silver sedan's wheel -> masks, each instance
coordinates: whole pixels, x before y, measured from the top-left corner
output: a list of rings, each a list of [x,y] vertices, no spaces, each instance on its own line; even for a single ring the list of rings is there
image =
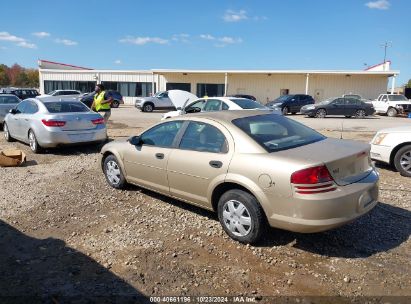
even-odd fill
[[[405,146],[400,149],[399,149],[394,158],[394,164],[397,170],[404,176],[411,177],[411,146],[409,145]]]
[[[126,183],[126,181],[121,169],[121,168],[117,159],[114,155],[108,155],[104,160],[103,169],[106,179],[110,186],[111,186],[118,189],[123,188]]]
[[[314,115],[318,118],[325,118],[326,114],[326,110],[324,109],[320,109],[316,111],[316,115]]]
[[[154,108],[154,106],[150,103],[146,104],[143,106],[143,112],[153,112]]]
[[[40,153],[41,151],[41,147],[39,145],[35,135],[33,131],[31,129],[28,136],[30,149],[35,153]]]
[[[359,119],[365,118],[366,114],[364,110],[357,110],[355,114],[356,119],[357,118],[361,118]]]
[[[115,161],[111,160],[112,161],[108,161],[106,165],[106,175],[108,179],[112,185],[118,185],[120,181],[121,175],[120,169],[118,165]]]
[[[224,223],[229,231],[233,234],[237,236],[244,237],[251,231],[251,227],[252,221],[250,214],[245,205],[238,201],[234,200],[229,200],[224,204],[223,211],[223,215]]]

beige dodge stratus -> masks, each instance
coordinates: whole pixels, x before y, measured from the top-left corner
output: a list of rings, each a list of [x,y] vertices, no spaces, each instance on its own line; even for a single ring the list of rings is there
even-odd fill
[[[292,231],[307,233],[325,231],[350,222],[369,211],[378,203],[378,175],[370,160],[368,144],[352,141],[328,138],[305,126],[283,116],[266,111],[245,110],[202,113],[173,118],[149,128],[139,136],[134,136],[125,141],[114,141],[103,146],[101,164],[108,183],[115,188],[121,188],[128,182],[216,212],[223,228],[230,237],[244,243],[254,243],[262,237],[267,225]]]

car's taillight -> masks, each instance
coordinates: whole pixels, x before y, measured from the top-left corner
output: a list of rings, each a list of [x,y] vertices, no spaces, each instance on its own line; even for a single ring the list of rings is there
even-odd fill
[[[105,123],[103,118],[100,118],[92,120],[92,123],[96,125],[100,124],[104,124]]]
[[[45,126],[52,127],[61,127],[65,125],[66,123],[65,121],[55,120],[49,120],[43,119],[42,122]]]
[[[291,176],[291,183],[294,185],[296,193],[301,194],[315,194],[328,192],[336,190],[335,184],[333,182],[334,180],[330,173],[325,165],[305,169],[294,172]]]

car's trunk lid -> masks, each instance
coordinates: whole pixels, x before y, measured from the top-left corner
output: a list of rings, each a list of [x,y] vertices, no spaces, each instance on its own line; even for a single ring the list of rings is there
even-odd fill
[[[91,121],[103,118],[99,114],[87,113],[79,113],[64,113],[51,115],[49,118],[51,120],[64,121],[65,125],[61,127],[60,126],[61,130],[68,131],[90,130],[94,129],[98,126]]]
[[[329,138],[318,142],[295,148],[273,153],[288,159],[291,158],[298,160],[301,165],[308,167],[324,164],[337,184],[342,186],[357,182],[368,176],[373,168],[369,155],[370,149],[370,145],[365,143],[349,140],[341,140]]]

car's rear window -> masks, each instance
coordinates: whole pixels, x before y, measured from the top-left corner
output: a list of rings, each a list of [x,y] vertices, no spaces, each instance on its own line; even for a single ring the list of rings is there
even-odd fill
[[[315,131],[299,123],[280,115],[272,114],[266,114],[264,115],[252,116],[236,119],[231,122],[248,135],[269,152],[274,152],[293,148],[313,143],[327,138]]]
[[[79,102],[47,102],[45,103],[44,103],[49,113],[62,113],[81,112],[86,112],[90,111],[85,105]]]
[[[265,108],[264,106],[259,103],[255,101],[250,99],[238,98],[230,98],[230,100],[239,106],[243,109],[260,109]]]

